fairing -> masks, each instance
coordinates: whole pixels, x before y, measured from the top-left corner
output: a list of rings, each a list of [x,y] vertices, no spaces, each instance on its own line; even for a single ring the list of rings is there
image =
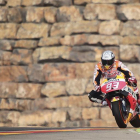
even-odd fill
[[[111,79],[107,80],[109,79],[104,79],[101,85],[101,91],[104,93],[108,93],[114,91],[121,90],[127,85],[123,74],[119,74],[121,75],[117,75],[116,78]]]

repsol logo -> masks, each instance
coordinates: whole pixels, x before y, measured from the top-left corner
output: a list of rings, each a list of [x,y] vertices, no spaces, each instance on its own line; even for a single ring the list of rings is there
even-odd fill
[[[108,82],[117,81],[119,81],[119,79],[109,79]]]
[[[119,79],[118,79],[110,79],[106,82],[104,83],[106,84],[110,82],[117,81],[119,81]]]

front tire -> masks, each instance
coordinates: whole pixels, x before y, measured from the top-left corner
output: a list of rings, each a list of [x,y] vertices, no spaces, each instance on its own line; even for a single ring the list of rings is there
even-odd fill
[[[117,102],[112,102],[112,111],[115,118],[117,124],[119,128],[126,128],[127,126],[126,121],[127,117],[124,113],[122,109],[122,102],[120,101],[115,101]]]
[[[136,128],[140,127],[140,119],[138,113],[134,118],[134,119],[130,121],[131,125]]]

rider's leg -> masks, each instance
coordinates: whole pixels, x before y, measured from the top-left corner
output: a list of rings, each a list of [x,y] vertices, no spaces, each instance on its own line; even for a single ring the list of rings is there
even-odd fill
[[[128,117],[126,121],[127,121],[127,124],[131,119],[135,110],[137,101],[136,100],[132,95],[132,94],[129,93],[127,97],[126,97],[128,100],[130,104],[130,109]]]
[[[137,97],[137,102],[139,106],[140,104],[140,97],[139,92],[137,87],[133,87],[134,89],[134,93],[135,93]]]
[[[135,96],[134,98],[133,95],[129,93],[127,97],[128,100],[130,104],[130,113],[132,113],[133,114],[136,107],[137,100],[136,102]]]
[[[101,103],[103,98],[102,95],[102,94],[103,93],[92,90],[88,95],[90,101],[94,102]]]
[[[134,93],[136,94],[137,98],[137,110],[140,114],[140,97],[139,92],[137,87],[133,87],[134,89]]]
[[[92,90],[88,95],[90,101],[100,103],[104,106],[110,105],[108,106],[111,108],[109,100],[105,99],[107,100],[102,101],[103,99],[103,93],[101,92],[99,92]]]

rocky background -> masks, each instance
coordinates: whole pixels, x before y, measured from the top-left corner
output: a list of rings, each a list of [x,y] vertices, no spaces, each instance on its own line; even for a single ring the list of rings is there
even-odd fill
[[[138,84],[140,85],[140,16],[140,0],[0,0],[0,126],[36,126],[59,127],[82,127],[89,126],[93,127],[100,126],[117,126],[109,108],[93,103],[88,100],[87,94],[93,89],[92,78],[95,65],[100,59],[102,52],[106,50],[111,50],[115,53],[116,58],[124,62],[130,70],[132,70],[138,80]]]

